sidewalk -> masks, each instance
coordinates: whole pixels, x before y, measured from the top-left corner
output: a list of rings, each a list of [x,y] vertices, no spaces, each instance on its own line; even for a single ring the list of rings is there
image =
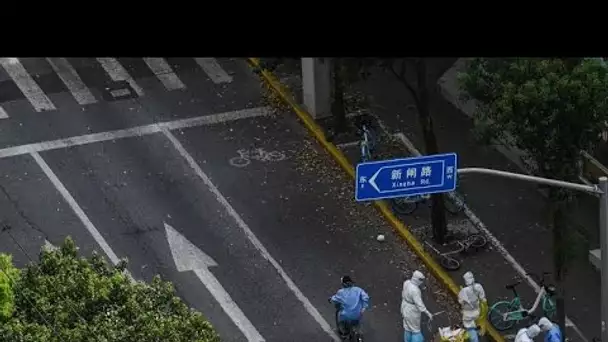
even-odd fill
[[[552,271],[551,252],[551,234],[546,225],[545,198],[540,194],[535,185],[519,181],[479,175],[471,175],[460,179],[459,189],[469,207],[516,260],[529,272],[539,274],[546,271]],[[441,151],[458,153],[460,167],[485,167],[521,173],[521,169],[492,147],[482,146],[475,142],[471,133],[472,123],[470,119],[438,93],[431,93],[431,108],[436,133]],[[356,87],[371,98],[371,111],[383,121],[391,132],[402,132],[424,154],[423,142],[416,113],[411,108],[412,101],[402,85],[391,76],[377,71],[366,81]],[[600,307],[598,301],[600,290],[599,274],[587,262],[587,247],[582,245],[579,259],[572,262],[566,281],[566,306],[567,314],[589,340],[600,333]],[[484,285],[491,302],[512,295],[504,286],[520,276],[513,266],[496,250],[468,257],[458,274],[453,274],[455,279],[468,270],[473,271]],[[535,297],[534,290],[524,282],[518,289],[525,304],[531,303]],[[572,329],[568,329],[568,336],[572,341],[582,340]],[[438,74],[437,67],[429,64],[429,72]],[[405,223],[417,228],[410,218],[404,217]]]

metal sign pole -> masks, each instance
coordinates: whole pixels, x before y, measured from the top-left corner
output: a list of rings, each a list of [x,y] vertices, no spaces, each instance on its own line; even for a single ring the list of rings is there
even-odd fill
[[[604,342],[608,342],[608,330],[606,326],[608,323],[608,177],[599,177],[599,189],[603,192],[600,197],[600,237],[601,259],[601,319],[602,317],[601,326],[601,340]]]

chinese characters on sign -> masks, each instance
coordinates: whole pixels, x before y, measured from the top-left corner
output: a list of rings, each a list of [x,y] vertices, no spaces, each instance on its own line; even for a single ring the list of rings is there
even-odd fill
[[[419,185],[430,185],[430,178],[432,174],[432,167],[427,165],[422,166],[410,166],[412,167],[393,169],[391,172],[392,188],[398,188],[409,187]],[[405,180],[403,177],[404,171],[405,169]],[[453,167],[449,167],[451,168],[453,174]],[[418,178],[417,175],[421,175]]]
[[[448,166],[446,169],[446,178],[448,179],[452,179],[453,177],[454,171],[454,167],[452,166]]]

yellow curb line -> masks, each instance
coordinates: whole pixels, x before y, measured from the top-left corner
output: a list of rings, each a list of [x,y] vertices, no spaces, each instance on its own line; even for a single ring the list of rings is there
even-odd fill
[[[342,168],[348,173],[351,178],[355,179],[355,173],[353,165],[349,162],[345,155],[332,143],[327,140],[322,129],[315,121],[310,114],[303,109],[293,98],[290,93],[278,80],[271,72],[261,69],[259,58],[248,58],[249,63],[259,71],[262,77],[279,96],[285,102],[292,107],[295,112],[312,134],[318,141],[331,155]],[[375,205],[385,218],[401,236],[430,270],[433,275],[457,298],[460,288],[453,280],[437,263],[429,254],[425,252],[420,242],[416,238],[394,214],[385,201],[374,201]],[[505,342],[505,340],[484,317],[484,323],[491,338],[496,342]]]

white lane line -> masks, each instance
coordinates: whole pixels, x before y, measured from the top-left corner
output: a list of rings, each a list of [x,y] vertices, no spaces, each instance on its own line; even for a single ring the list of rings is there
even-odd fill
[[[162,58],[143,58],[146,63],[151,70],[159,79],[163,84],[167,90],[184,89],[185,85],[173,71],[169,64]]]
[[[97,229],[95,227],[88,217],[72,196],[67,189],[40,155],[36,152],[29,153],[34,159],[49,179],[81,221],[94,239],[106,254],[112,263],[116,265],[120,260]]]
[[[76,71],[66,58],[47,58],[47,60],[53,69],[64,83],[75,99],[80,105],[85,105],[98,102],[89,89],[84,83]]]
[[[270,254],[250,228],[213,183],[200,167],[194,159],[171,132],[167,130],[163,130],[164,135],[169,139],[182,157],[187,161],[190,166],[214,195],[219,203],[224,207],[226,211],[236,222],[243,231],[249,240],[266,260],[272,265],[285,282],[287,286],[294,294],[303,305],[306,310],[329,336],[333,338],[334,341],[339,342],[340,340],[327,321],[323,318],[319,312],[297,286],[281,266]]]
[[[478,229],[483,232],[492,244],[519,275],[525,279],[535,292],[540,292],[541,288],[535,281],[517,261],[507,250],[497,238],[489,231],[485,225],[468,206],[453,193],[447,193],[451,200],[462,205],[464,213],[475,226]],[[399,132],[392,135],[398,138],[412,155],[417,157],[422,155],[416,148],[412,142],[403,133]],[[566,316],[566,326],[572,328],[584,342],[589,342],[577,326]]]
[[[5,119],[9,118],[8,113],[4,110],[2,106],[0,106],[0,119]]]
[[[54,110],[56,109],[54,105],[31,76],[20,62],[18,58],[0,58],[0,63],[21,91],[38,113],[45,110]]]
[[[113,58],[97,58],[97,60],[108,74],[112,80],[117,81],[126,81],[137,94],[139,97],[144,96],[144,91],[135,81],[129,74],[125,68],[119,63],[117,59]]]
[[[215,58],[195,58],[195,60],[207,74],[212,81],[217,84],[222,83],[231,83],[233,80],[232,76],[228,75],[225,71],[219,64]]]
[[[125,138],[143,136],[161,132],[164,129],[172,130],[209,125],[255,117],[270,115],[271,113],[268,107],[258,107],[254,108],[208,115],[178,120],[134,127],[133,128],[110,131],[70,137],[62,139],[41,142],[16,146],[0,149],[0,158],[4,158],[32,153],[45,151],[100,142]]]

